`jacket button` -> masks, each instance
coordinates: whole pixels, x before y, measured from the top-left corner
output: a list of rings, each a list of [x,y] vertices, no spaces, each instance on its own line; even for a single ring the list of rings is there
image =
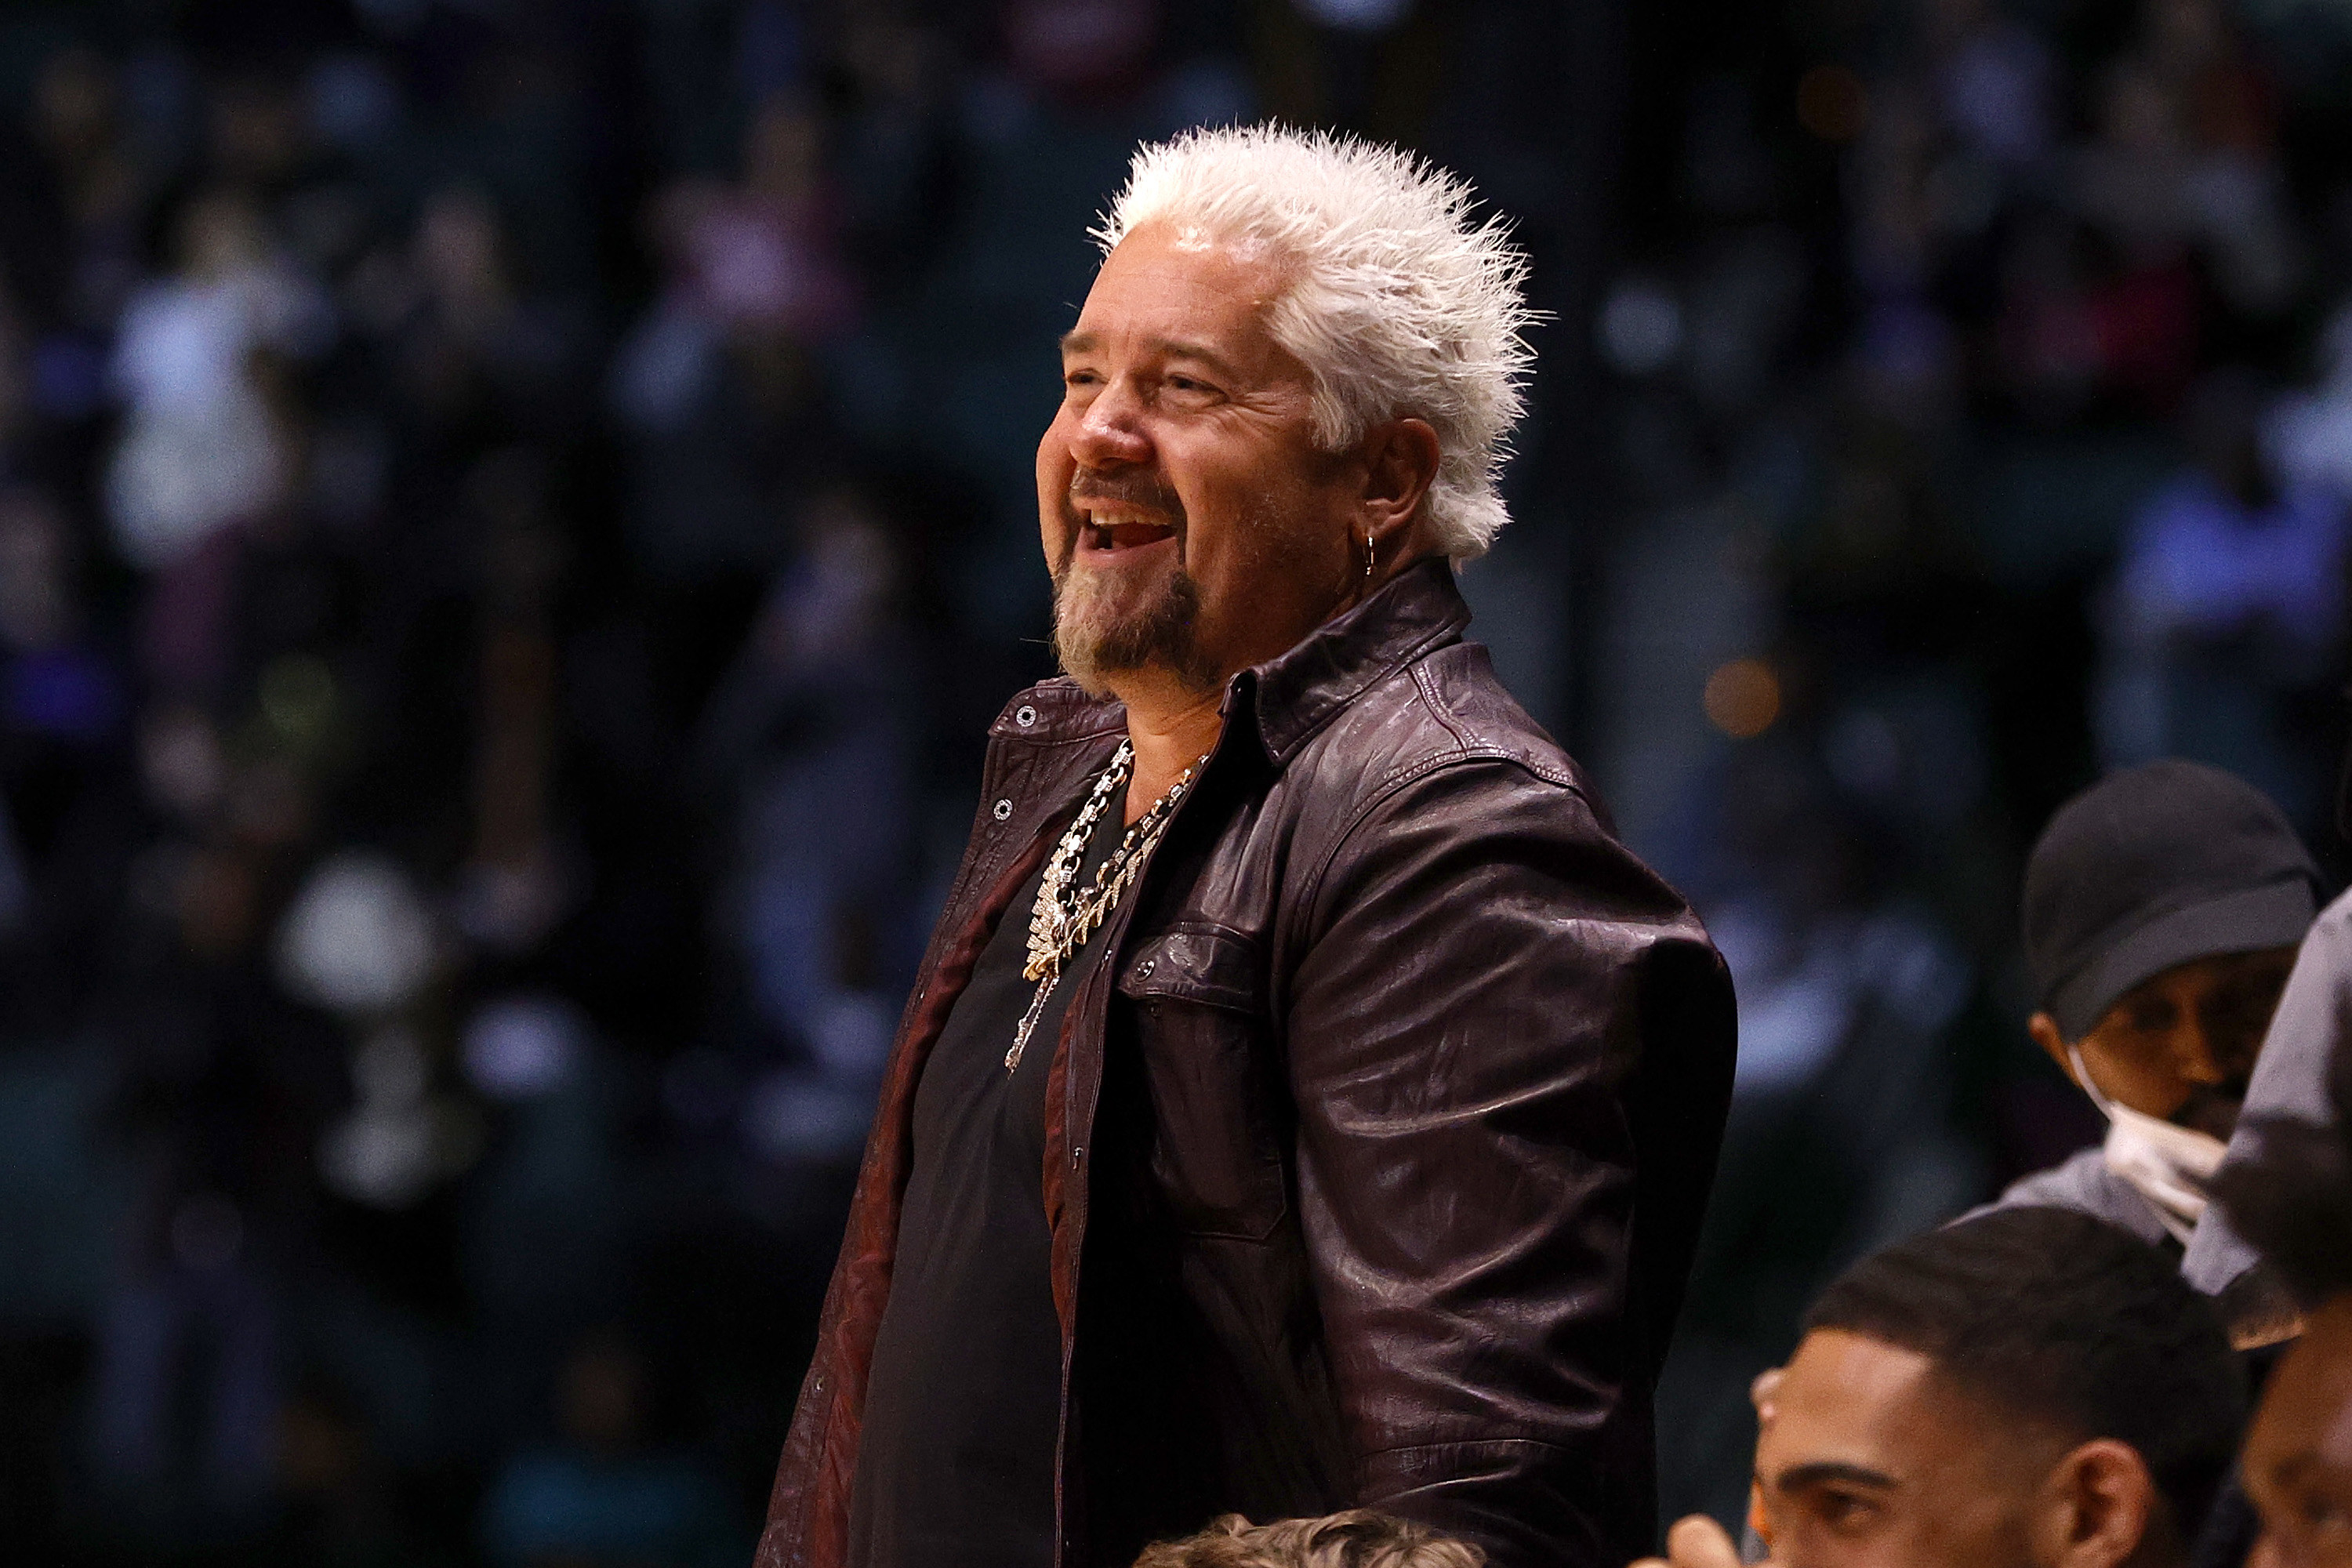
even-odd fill
[[[1018,726],[1025,729],[1034,725],[1038,713],[1033,705],[1024,704],[1014,712],[1014,721]]]
[[[994,803],[992,809],[992,815],[995,820],[1001,823],[1008,820],[1013,812],[1013,804],[1009,798],[1001,798]]]
[[[1147,959],[1138,965],[1136,974],[1138,979],[1149,979],[1156,968],[1156,960]]]

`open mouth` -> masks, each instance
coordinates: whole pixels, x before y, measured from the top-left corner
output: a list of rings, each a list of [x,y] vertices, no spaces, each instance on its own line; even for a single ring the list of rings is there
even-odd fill
[[[1116,518],[1087,514],[1079,520],[1079,547],[1088,554],[1117,554],[1142,549],[1174,539],[1177,531],[1173,524],[1132,518]]]

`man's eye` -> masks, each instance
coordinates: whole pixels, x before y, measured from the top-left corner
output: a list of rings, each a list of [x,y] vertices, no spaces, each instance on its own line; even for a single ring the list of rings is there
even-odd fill
[[[1857,1531],[1868,1525],[1876,1515],[1876,1506],[1871,1500],[1855,1495],[1832,1493],[1823,1495],[1819,1505],[1822,1520],[1831,1530],[1844,1532]]]
[[[2275,1012],[2278,997],[2275,992],[2265,990],[2246,990],[2217,996],[2208,1007],[2208,1016],[2221,1024],[2242,1028],[2265,1028]]]
[[[1170,375],[1165,384],[1172,390],[1191,394],[1207,394],[1215,391],[1209,384],[1189,376],[1181,375]]]

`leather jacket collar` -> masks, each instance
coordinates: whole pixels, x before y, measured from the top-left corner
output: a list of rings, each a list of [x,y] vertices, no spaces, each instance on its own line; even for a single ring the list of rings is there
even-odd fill
[[[1287,652],[1232,677],[1220,707],[1229,724],[1251,718],[1267,756],[1278,768],[1363,689],[1436,646],[1457,640],[1472,617],[1446,559],[1433,557],[1412,564],[1358,605],[1318,627]],[[998,721],[994,733],[1058,742],[1124,731],[1125,708],[1114,699],[1091,697],[1066,678],[1045,684],[1024,700],[1027,717],[1017,708]]]

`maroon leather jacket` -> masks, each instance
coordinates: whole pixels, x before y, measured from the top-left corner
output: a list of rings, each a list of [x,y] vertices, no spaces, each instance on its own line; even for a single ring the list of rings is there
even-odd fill
[[[1500,689],[1444,563],[1416,566],[1283,656],[1230,682],[1222,739],[1067,1010],[1049,1080],[1045,1188],[1065,1363],[1059,1564],[1126,1568],[1142,1546],[1233,1510],[1263,1521],[1372,1504],[1479,1542],[1500,1568],[1622,1567],[1654,1534],[1652,1391],[1684,1287],[1727,1109],[1736,1035],[1728,975],[1685,901],[1619,845],[1578,768]],[[783,1449],[757,1568],[835,1568],[842,1563],[869,1362],[890,1280],[916,1080],[977,954],[1123,734],[1123,710],[1055,680],[1020,695],[993,726],[975,829],[898,1036],[808,1375]]]

